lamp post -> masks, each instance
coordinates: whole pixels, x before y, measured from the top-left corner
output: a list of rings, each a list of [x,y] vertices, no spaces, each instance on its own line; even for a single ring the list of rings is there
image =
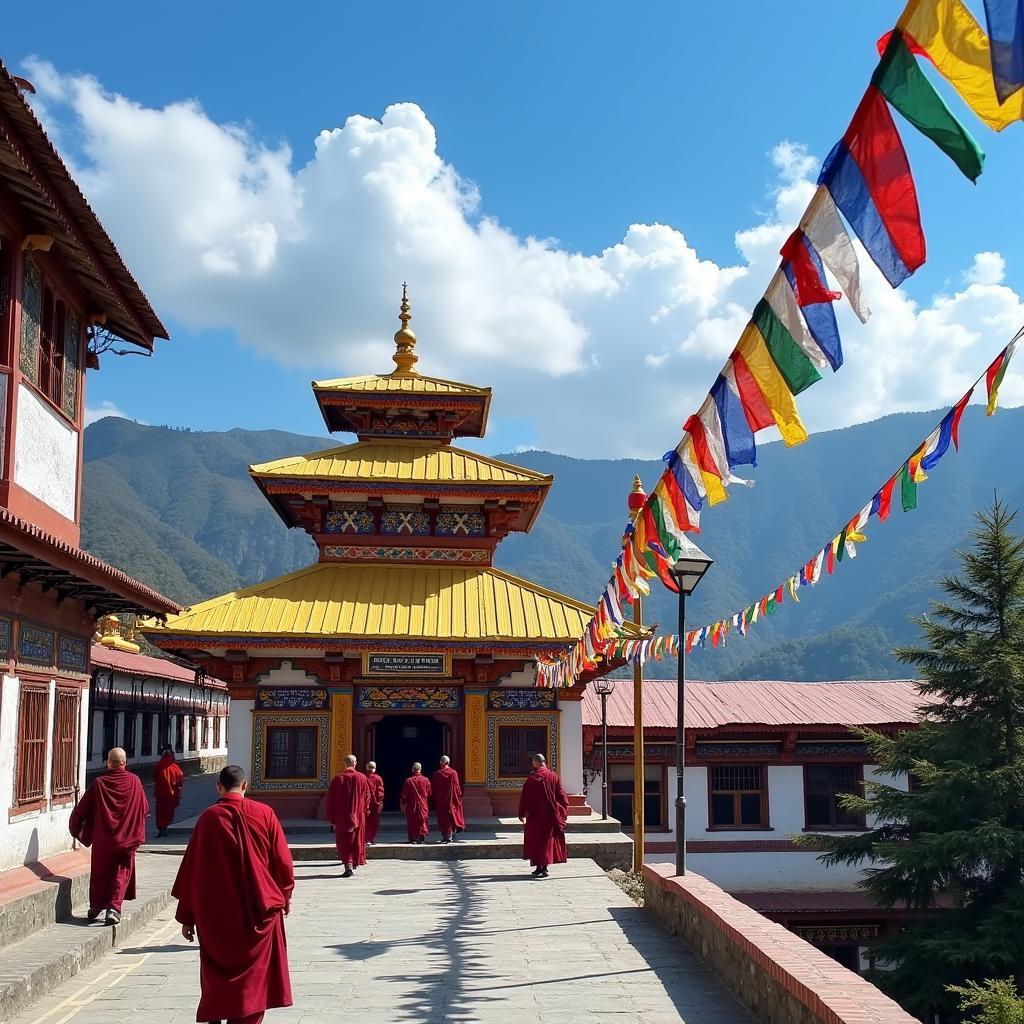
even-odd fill
[[[678,587],[678,625],[679,645],[677,659],[676,773],[677,779],[675,834],[676,875],[686,875],[686,850],[685,829],[686,805],[684,785],[685,753],[685,665],[686,642],[685,611],[686,598],[691,595],[714,561],[687,538],[683,538],[681,545],[682,549],[670,571]]]
[[[602,821],[607,819],[608,797],[608,748],[607,725],[607,700],[614,690],[614,681],[603,676],[594,683],[595,692],[601,697],[602,761],[601,814]]]

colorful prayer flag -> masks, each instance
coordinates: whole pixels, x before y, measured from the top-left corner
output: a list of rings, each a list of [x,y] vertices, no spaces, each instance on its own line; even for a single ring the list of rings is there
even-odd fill
[[[749,426],[753,432],[776,425],[770,406],[758,383],[747,364],[737,349],[732,354],[723,372],[730,384],[734,386],[739,397]]]
[[[871,311],[861,291],[859,273],[859,262],[854,247],[838,213],[837,207],[828,190],[820,185],[811,201],[800,225],[812,247],[835,277],[859,319],[865,324],[870,317]]]
[[[802,306],[801,311],[809,332],[817,345],[825,355],[833,370],[837,370],[843,363],[842,347],[835,314],[831,300]],[[822,281],[826,280],[823,263],[820,256],[805,235],[804,246]],[[795,271],[788,261],[783,263],[782,270],[792,288],[795,288]]]
[[[993,56],[988,38],[962,0],[910,0],[897,24],[911,49],[911,40],[924,52],[979,118],[998,132],[1024,117],[1024,90],[1017,90],[1001,101],[995,84]]]
[[[797,304],[792,285],[784,270],[788,264],[783,264],[775,273],[764,296],[772,311],[783,325],[793,339],[817,368],[823,368],[831,362],[817,343],[809,328],[801,309]],[[810,306],[803,307],[804,311],[814,307]],[[804,247],[810,260],[810,252]]]
[[[794,276],[793,291],[799,307],[833,301],[841,297],[841,293],[829,289],[811,260],[806,237],[801,229],[797,228],[789,237],[780,250],[780,254],[792,267]]]
[[[791,392],[769,352],[761,333],[754,324],[748,324],[741,338],[736,350],[755,381],[771,412],[782,437],[788,447],[807,441],[807,432],[801,420]]]
[[[991,51],[992,68],[996,94],[1000,102],[1004,102],[1015,92],[1024,86],[1024,0],[985,0],[986,20]]]
[[[892,287],[897,286],[925,262],[925,245],[915,187],[903,145],[884,97],[873,85],[868,88],[846,132],[827,157],[818,181],[827,187],[837,206],[854,229],[872,258]]]
[[[904,464],[897,475],[900,483],[901,503],[904,512],[910,511],[917,508],[917,483],[914,479],[908,464]]]
[[[682,428],[689,436],[689,446],[702,479],[710,505],[713,506],[727,499],[728,495],[722,482],[722,477],[713,455],[706,436],[703,424],[697,415],[691,415]]]
[[[897,30],[892,32],[879,64],[872,78],[872,83],[902,115],[947,154],[966,176],[974,182],[981,173],[985,155],[974,139],[957,120],[928,80],[907,48],[901,32]]]
[[[720,374],[709,393],[717,408],[729,467],[741,465],[757,465],[755,440],[738,393],[733,390],[725,376]]]
[[[761,299],[754,308],[752,321],[759,331],[774,361],[792,394],[797,395],[821,379],[813,361],[774,312],[766,299]]]
[[[990,416],[995,413],[998,403],[999,390],[1011,359],[1024,334],[1023,329],[993,362],[986,372],[987,401],[986,414]]]

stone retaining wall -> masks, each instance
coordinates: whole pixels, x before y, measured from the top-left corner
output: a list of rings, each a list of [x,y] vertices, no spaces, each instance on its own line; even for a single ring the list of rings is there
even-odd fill
[[[917,1024],[917,1021],[877,988],[797,936],[738,901],[700,875],[675,876],[673,865],[644,865],[645,907],[717,972],[733,992],[763,1024]]]

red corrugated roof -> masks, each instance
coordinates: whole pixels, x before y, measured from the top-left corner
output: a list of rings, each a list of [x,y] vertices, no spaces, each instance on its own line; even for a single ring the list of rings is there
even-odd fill
[[[122,672],[138,677],[152,677],[187,683],[193,683],[195,679],[195,668],[189,668],[168,660],[140,654],[135,654],[114,649],[98,644],[93,644],[91,650],[91,658],[93,666]],[[214,677],[205,676],[204,684],[216,689],[227,689],[226,684]]]
[[[804,682],[771,681],[705,682],[688,680],[686,684],[686,716],[688,729],[715,728],[725,726],[747,727],[836,726],[874,726],[888,724],[910,724],[916,721],[923,700],[913,680]],[[644,683],[644,723],[647,728],[675,730],[676,722],[676,680],[648,679]],[[633,684],[631,680],[616,680],[614,693],[608,698],[608,724],[615,727],[633,727]],[[583,721],[585,725],[601,725],[600,699],[589,685],[583,698]]]

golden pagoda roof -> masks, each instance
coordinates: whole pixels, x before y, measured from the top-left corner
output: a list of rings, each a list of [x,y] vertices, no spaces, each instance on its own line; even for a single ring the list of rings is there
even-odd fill
[[[160,624],[150,621],[141,628],[158,645],[162,635],[224,640],[339,638],[389,640],[555,642],[578,640],[594,612],[594,608],[492,567],[379,565],[326,562],[197,604]]]
[[[250,473],[258,479],[287,479],[302,478],[377,483],[410,482],[433,483],[468,483],[539,486],[548,487],[553,477],[465,450],[434,442],[366,440],[326,450],[250,466]]]
[[[312,382],[313,392],[353,392],[362,394],[431,395],[484,397],[489,398],[492,393],[490,389],[434,377],[426,376],[414,372],[402,373],[397,371],[391,374],[383,375],[372,374]]]

